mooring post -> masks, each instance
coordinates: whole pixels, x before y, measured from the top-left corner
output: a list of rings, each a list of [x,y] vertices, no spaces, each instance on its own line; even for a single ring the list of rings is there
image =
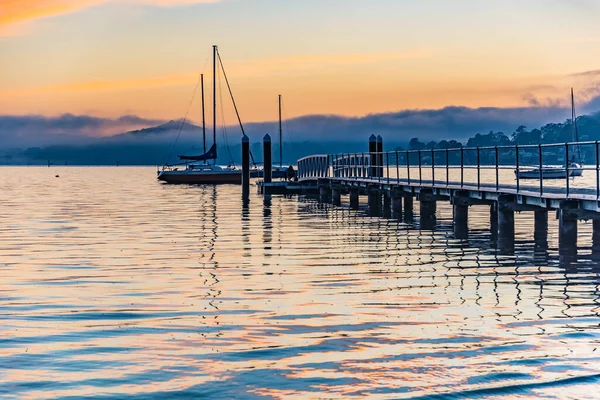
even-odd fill
[[[534,243],[536,248],[547,248],[548,244],[548,209],[543,209],[534,212]]]
[[[243,135],[242,140],[242,196],[245,198],[249,197],[250,187],[250,142],[248,136]]]
[[[373,133],[369,138],[369,144],[370,162],[371,166],[370,171],[370,177],[376,177],[377,175],[377,142],[377,138]]]
[[[559,253],[566,254],[576,253],[577,251],[578,217],[570,211],[577,206],[567,201],[562,204],[558,210],[559,224]]]
[[[381,195],[378,187],[374,185],[368,187],[368,198],[369,214],[372,216],[379,216],[381,205]]]
[[[453,211],[453,224],[454,234],[456,239],[468,239],[468,214],[469,208],[468,204],[465,199],[459,198],[454,198]]]
[[[402,195],[399,188],[395,188],[392,192],[392,216],[394,219],[401,220],[402,216]]]
[[[266,134],[263,139],[263,146],[264,168],[264,183],[272,183],[272,149],[271,138],[269,134]]]
[[[357,187],[351,187],[349,192],[350,202],[350,208],[355,210],[359,208],[359,195],[360,189]]]
[[[425,230],[431,230],[435,227],[436,219],[436,210],[437,206],[436,201],[431,190],[422,190],[419,195],[420,209],[420,214],[421,228]]]
[[[405,196],[403,200],[404,204],[404,221],[408,223],[412,223],[414,219],[414,200],[412,194],[407,195],[409,196]]]
[[[392,214],[391,207],[391,192],[388,190],[384,190],[382,191],[383,201],[383,217],[386,218],[391,218],[391,212]]]
[[[378,177],[383,177],[384,175],[383,173],[384,169],[383,164],[384,166],[383,159],[384,161],[383,152],[383,139],[379,134],[376,139],[377,141],[377,149],[378,157],[377,161],[378,169]]]
[[[332,184],[331,187],[332,204],[336,206],[341,206],[341,186],[336,184]]]
[[[504,198],[501,195],[496,207],[498,216],[498,247],[502,252],[513,253],[515,246],[515,231],[514,208],[514,200],[511,195]]]

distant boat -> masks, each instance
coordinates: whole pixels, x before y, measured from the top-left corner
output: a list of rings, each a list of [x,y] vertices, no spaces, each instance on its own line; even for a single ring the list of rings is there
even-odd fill
[[[581,147],[577,146],[577,155],[573,154],[567,168],[567,166],[542,166],[541,170],[537,167],[515,170],[515,173],[519,179],[565,179],[568,177],[581,177],[583,174],[583,163],[581,159],[580,148]],[[579,142],[579,138],[577,124],[577,119],[575,109],[573,89],[571,87],[571,106],[572,116],[571,120],[572,128],[572,136],[574,142]]]
[[[204,97],[204,77],[202,73],[201,78],[202,104],[203,139],[204,147],[204,154],[196,156],[190,156],[182,155],[178,156],[182,163],[176,164],[165,164],[158,173],[158,180],[173,184],[242,184],[242,171],[231,166],[223,167],[216,165],[217,153],[216,131],[217,121],[217,96],[216,91],[217,61],[218,59],[223,68],[216,44],[213,48],[213,143],[210,149],[206,152],[206,131]],[[243,127],[240,120],[240,124],[243,133]],[[208,161],[213,161],[213,164],[208,164]]]

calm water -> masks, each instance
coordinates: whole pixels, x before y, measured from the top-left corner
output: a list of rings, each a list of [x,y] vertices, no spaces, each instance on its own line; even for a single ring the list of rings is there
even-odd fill
[[[242,205],[239,187],[176,187],[157,183],[153,168],[0,168],[0,398],[77,398],[85,396],[107,398],[427,398],[600,398],[600,266],[590,261],[590,224],[580,223],[580,257],[568,263],[557,258],[555,220],[551,219],[550,251],[534,251],[532,215],[517,215],[517,256],[500,256],[490,245],[488,208],[471,208],[469,241],[454,241],[451,232],[451,208],[440,202],[437,230],[427,232],[395,221],[368,217],[364,207],[358,212],[318,205],[314,200],[274,197],[269,204],[253,192],[248,207]]]

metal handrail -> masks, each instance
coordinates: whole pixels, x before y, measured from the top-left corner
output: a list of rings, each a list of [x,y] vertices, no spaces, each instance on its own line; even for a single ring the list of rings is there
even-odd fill
[[[323,154],[304,157],[298,160],[299,180],[314,180],[332,177],[338,179],[362,180],[390,184],[406,183],[410,185],[416,184],[433,187],[441,186],[467,188],[505,190],[513,194],[537,192],[541,196],[562,193],[567,200],[575,194],[595,192],[596,199],[600,199],[600,141],[587,141],[545,144],[499,146],[461,147],[444,149],[398,150],[379,152],[348,153],[327,155]],[[572,185],[570,179],[573,173],[583,173],[583,171],[594,171],[595,188],[589,182],[587,187]],[[571,165],[570,154],[574,154],[577,147],[585,149],[589,159],[594,158],[594,163],[585,164],[582,159],[577,161],[582,164],[576,167]],[[547,182],[552,173],[559,176],[558,183],[562,179],[563,184],[557,185],[551,190]],[[544,153],[550,149],[555,149],[551,158]],[[544,160],[556,159],[555,164],[545,164]],[[510,177],[505,173],[510,169],[515,174]],[[494,176],[490,175],[486,171],[495,171]],[[418,180],[413,176],[418,170]],[[457,170],[461,174],[457,182]],[[468,171],[476,170],[476,174]]]

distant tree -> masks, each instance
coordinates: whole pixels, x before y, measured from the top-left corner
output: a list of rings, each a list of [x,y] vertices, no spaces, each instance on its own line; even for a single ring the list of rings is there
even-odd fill
[[[412,138],[409,143],[409,149],[412,150],[422,150],[426,149],[427,146],[417,138]]]

